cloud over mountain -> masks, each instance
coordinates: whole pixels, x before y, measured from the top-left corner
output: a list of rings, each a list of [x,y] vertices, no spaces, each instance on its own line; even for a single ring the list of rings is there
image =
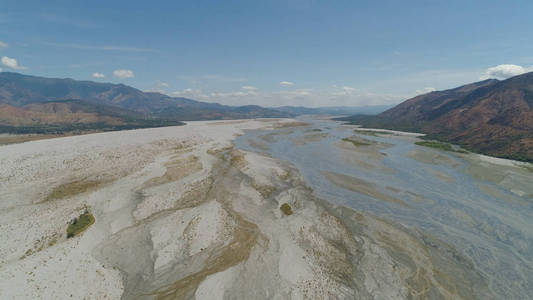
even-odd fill
[[[102,73],[96,72],[92,74],[93,79],[94,78],[99,78],[97,79],[101,78],[105,78],[105,75]]]
[[[432,87],[424,87],[426,88],[419,89],[418,88],[415,92],[416,95],[420,95],[429,93],[435,91],[436,91],[436,89]]]
[[[493,78],[502,80],[528,72],[533,71],[533,67],[525,68],[521,66],[512,64],[501,64],[494,67],[491,67],[487,69],[484,75],[481,79],[486,79]]]

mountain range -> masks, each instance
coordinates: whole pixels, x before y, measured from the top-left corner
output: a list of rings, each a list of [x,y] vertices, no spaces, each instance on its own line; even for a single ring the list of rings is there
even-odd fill
[[[435,139],[460,145],[469,150],[494,156],[526,161],[533,161],[533,71],[501,81],[494,79],[486,80],[443,91],[435,91],[409,99],[392,108],[374,116],[357,115],[340,119],[351,123],[373,128],[381,128],[425,133],[429,139]]]
[[[275,107],[273,109],[295,115],[342,115],[365,114],[372,115],[380,113],[394,106],[392,105],[370,105],[366,106],[342,106],[320,107],[316,107],[289,106]]]
[[[170,96],[154,92],[145,92],[126,85],[41,77],[8,72],[0,72],[0,133],[58,133],[96,130],[101,131],[166,126],[183,125],[182,121],[274,117],[290,117],[305,114],[356,115],[339,119],[364,126],[425,133],[427,138],[458,144],[469,150],[495,156],[533,162],[533,72],[524,74],[500,81],[495,79],[486,80],[443,91],[436,91],[411,98],[388,110],[386,106],[309,108],[288,106],[273,108],[266,108],[254,105],[242,106],[229,106]]]
[[[47,78],[8,72],[0,72],[0,132],[21,133],[43,133],[93,129],[102,130],[110,130],[177,125],[184,124],[180,121],[253,118],[264,117],[289,117],[294,115],[289,113],[254,105],[244,106],[228,106],[215,103],[207,103],[179,97],[172,97],[159,93],[142,91],[122,84],[100,83],[89,81],[79,81],[71,79]]]
[[[181,125],[183,121],[283,117],[291,117],[304,114],[318,114],[345,115],[358,113],[373,114],[384,111],[388,106],[338,107],[327,107],[313,108],[289,106],[266,108],[257,105],[237,106],[230,106],[213,103],[202,102],[180,97],[172,97],[158,92],[145,92],[126,85],[67,79],[38,77],[9,72],[0,72],[0,133],[55,133],[92,130],[115,130],[136,128]]]

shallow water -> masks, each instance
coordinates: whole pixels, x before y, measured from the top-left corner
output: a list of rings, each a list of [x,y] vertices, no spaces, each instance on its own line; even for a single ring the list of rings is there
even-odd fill
[[[346,126],[334,121],[305,118],[312,125],[307,126],[277,129],[273,132],[261,130],[248,131],[235,142],[237,149],[266,153],[275,158],[288,161],[297,167],[309,186],[313,188],[316,195],[331,202],[374,214],[429,233],[451,244],[466,257],[470,259],[487,280],[494,298],[529,299],[533,293],[533,191],[533,173],[519,167],[505,167],[481,161],[475,154],[462,155],[414,145],[415,138],[390,135],[368,136],[355,133],[353,126]],[[407,206],[378,199],[341,187],[325,178],[323,170],[350,176],[376,185],[379,192],[403,201]],[[389,144],[374,150],[382,153],[358,165],[350,162],[351,152],[357,159],[358,146],[352,150],[338,146],[341,140],[355,135],[368,140]],[[483,173],[475,179],[468,171],[473,166],[481,167]],[[479,179],[486,177],[504,178],[497,182]],[[437,157],[434,163],[427,163],[427,156]],[[323,138],[309,138],[319,134],[325,134]],[[367,162],[379,167],[365,166]]]

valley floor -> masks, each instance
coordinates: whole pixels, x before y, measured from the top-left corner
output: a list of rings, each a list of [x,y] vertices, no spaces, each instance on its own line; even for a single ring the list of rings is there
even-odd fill
[[[423,232],[401,226],[377,217],[316,198],[293,166],[265,155],[235,149],[232,141],[246,129],[269,129],[302,125],[292,120],[269,120],[192,122],[184,126],[101,133],[37,141],[0,147],[0,299],[140,299],[407,299],[470,299],[487,297],[487,283],[469,262],[449,245]],[[67,229],[84,214],[94,216],[94,223],[67,239]]]

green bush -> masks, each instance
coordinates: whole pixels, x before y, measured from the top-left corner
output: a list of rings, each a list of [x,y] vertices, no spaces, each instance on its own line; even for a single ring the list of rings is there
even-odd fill
[[[87,209],[84,213],[77,218],[74,218],[69,225],[67,229],[67,238],[71,238],[83,232],[95,222],[95,218],[94,217]]]
[[[290,205],[286,203],[285,203],[280,206],[280,210],[286,215],[292,215],[293,213]]]

